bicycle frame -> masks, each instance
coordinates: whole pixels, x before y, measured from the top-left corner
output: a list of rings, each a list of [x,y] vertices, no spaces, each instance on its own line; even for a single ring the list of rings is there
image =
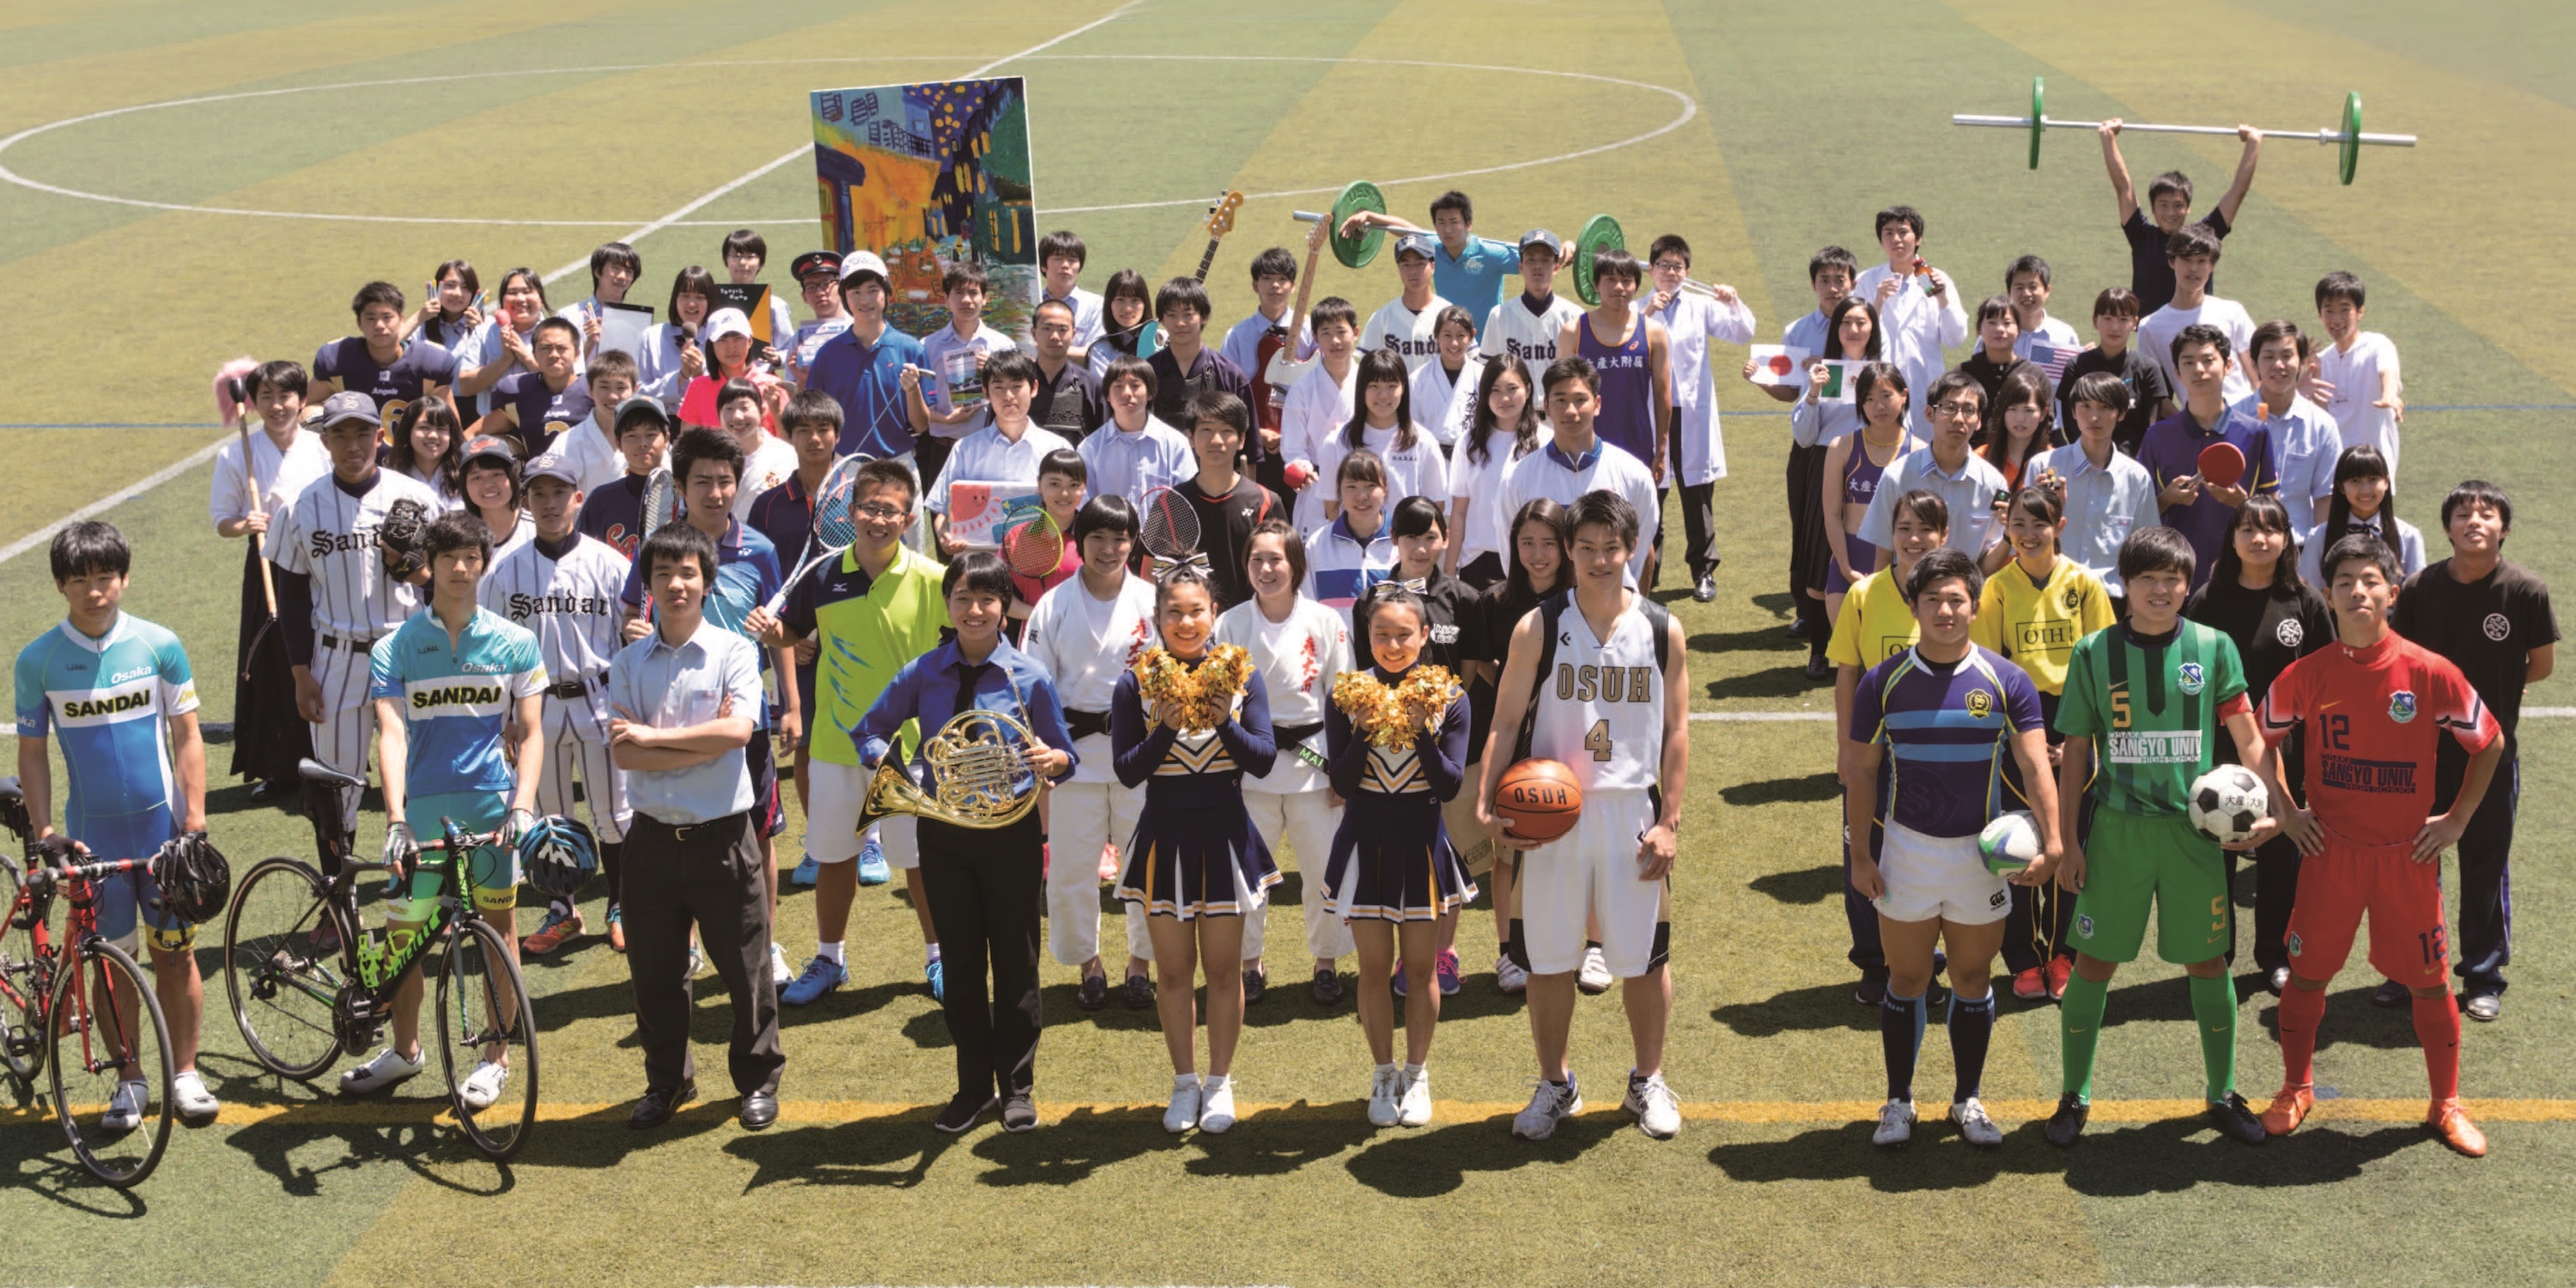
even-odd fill
[[[314,826],[318,851],[327,867],[336,867],[339,873],[329,880],[325,899],[341,924],[344,959],[349,965],[360,996],[333,998],[335,1013],[349,1001],[364,1002],[364,1017],[342,1015],[344,1021],[363,1018],[371,1027],[433,944],[451,941],[457,936],[464,891],[470,888],[469,862],[472,848],[499,843],[498,835],[466,832],[449,819],[440,819],[444,838],[420,845],[421,854],[441,854],[436,871],[442,880],[429,919],[401,936],[361,930],[356,907],[356,884],[360,874],[394,872],[388,864],[357,859],[353,854],[354,838],[337,826],[340,806],[336,788],[308,781],[305,801],[308,819]],[[408,882],[410,871],[399,873]]]
[[[66,966],[66,957],[102,937],[97,928],[97,881],[150,868],[149,859],[108,860],[79,863],[68,859],[53,868],[31,860],[21,870],[26,874],[9,916],[9,927],[28,930],[34,955],[30,994],[20,994],[15,982],[0,973],[0,998],[36,1021],[33,1030],[40,1035],[55,1019],[47,1013],[57,973]],[[106,1007],[110,1041],[120,1068],[132,1062],[134,1044],[119,1008]],[[50,905],[58,892],[67,902],[68,915],[62,944],[52,943],[47,922]],[[93,1070],[101,1067],[92,1045],[99,1032],[98,1024],[82,1024],[80,1032],[84,1065]],[[96,1005],[84,999],[84,1010]]]

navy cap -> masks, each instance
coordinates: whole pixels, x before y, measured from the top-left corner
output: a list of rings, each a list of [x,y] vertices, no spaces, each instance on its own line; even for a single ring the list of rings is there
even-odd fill
[[[344,421],[356,421],[372,426],[382,427],[382,421],[374,399],[366,393],[348,390],[333,393],[323,404],[317,424],[323,428]]]

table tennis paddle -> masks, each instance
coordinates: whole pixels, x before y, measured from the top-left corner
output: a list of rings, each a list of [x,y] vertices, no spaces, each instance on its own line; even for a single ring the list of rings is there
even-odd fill
[[[2200,452],[2197,460],[2198,472],[2205,483],[2226,487],[2236,486],[2246,473],[2247,461],[2243,451],[2232,443],[2221,441],[2209,445]]]

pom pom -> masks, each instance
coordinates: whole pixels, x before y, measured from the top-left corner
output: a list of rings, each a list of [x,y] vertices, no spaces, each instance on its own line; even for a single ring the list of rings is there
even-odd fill
[[[227,361],[219,368],[212,381],[212,391],[221,420],[228,424],[240,416],[243,410],[243,400],[234,393],[235,382],[243,381],[260,366],[256,359],[244,356]]]

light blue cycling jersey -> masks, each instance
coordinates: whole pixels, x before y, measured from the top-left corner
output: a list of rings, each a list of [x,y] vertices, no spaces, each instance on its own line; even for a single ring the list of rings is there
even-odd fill
[[[65,761],[68,793],[61,830],[106,858],[144,858],[166,838],[177,786],[164,722],[199,707],[190,667],[178,638],[168,628],[121,613],[102,638],[90,638],[67,621],[37,638],[18,655],[15,673],[18,736],[24,740],[56,735]],[[160,822],[141,830],[161,835],[126,835],[157,815]]]
[[[452,648],[447,630],[434,611],[423,610],[372,647],[370,698],[395,700],[406,721],[406,788],[411,798],[450,793],[508,791],[513,785],[513,767],[501,739],[506,717],[519,698],[540,692],[548,683],[535,634],[486,609],[478,608]]]

